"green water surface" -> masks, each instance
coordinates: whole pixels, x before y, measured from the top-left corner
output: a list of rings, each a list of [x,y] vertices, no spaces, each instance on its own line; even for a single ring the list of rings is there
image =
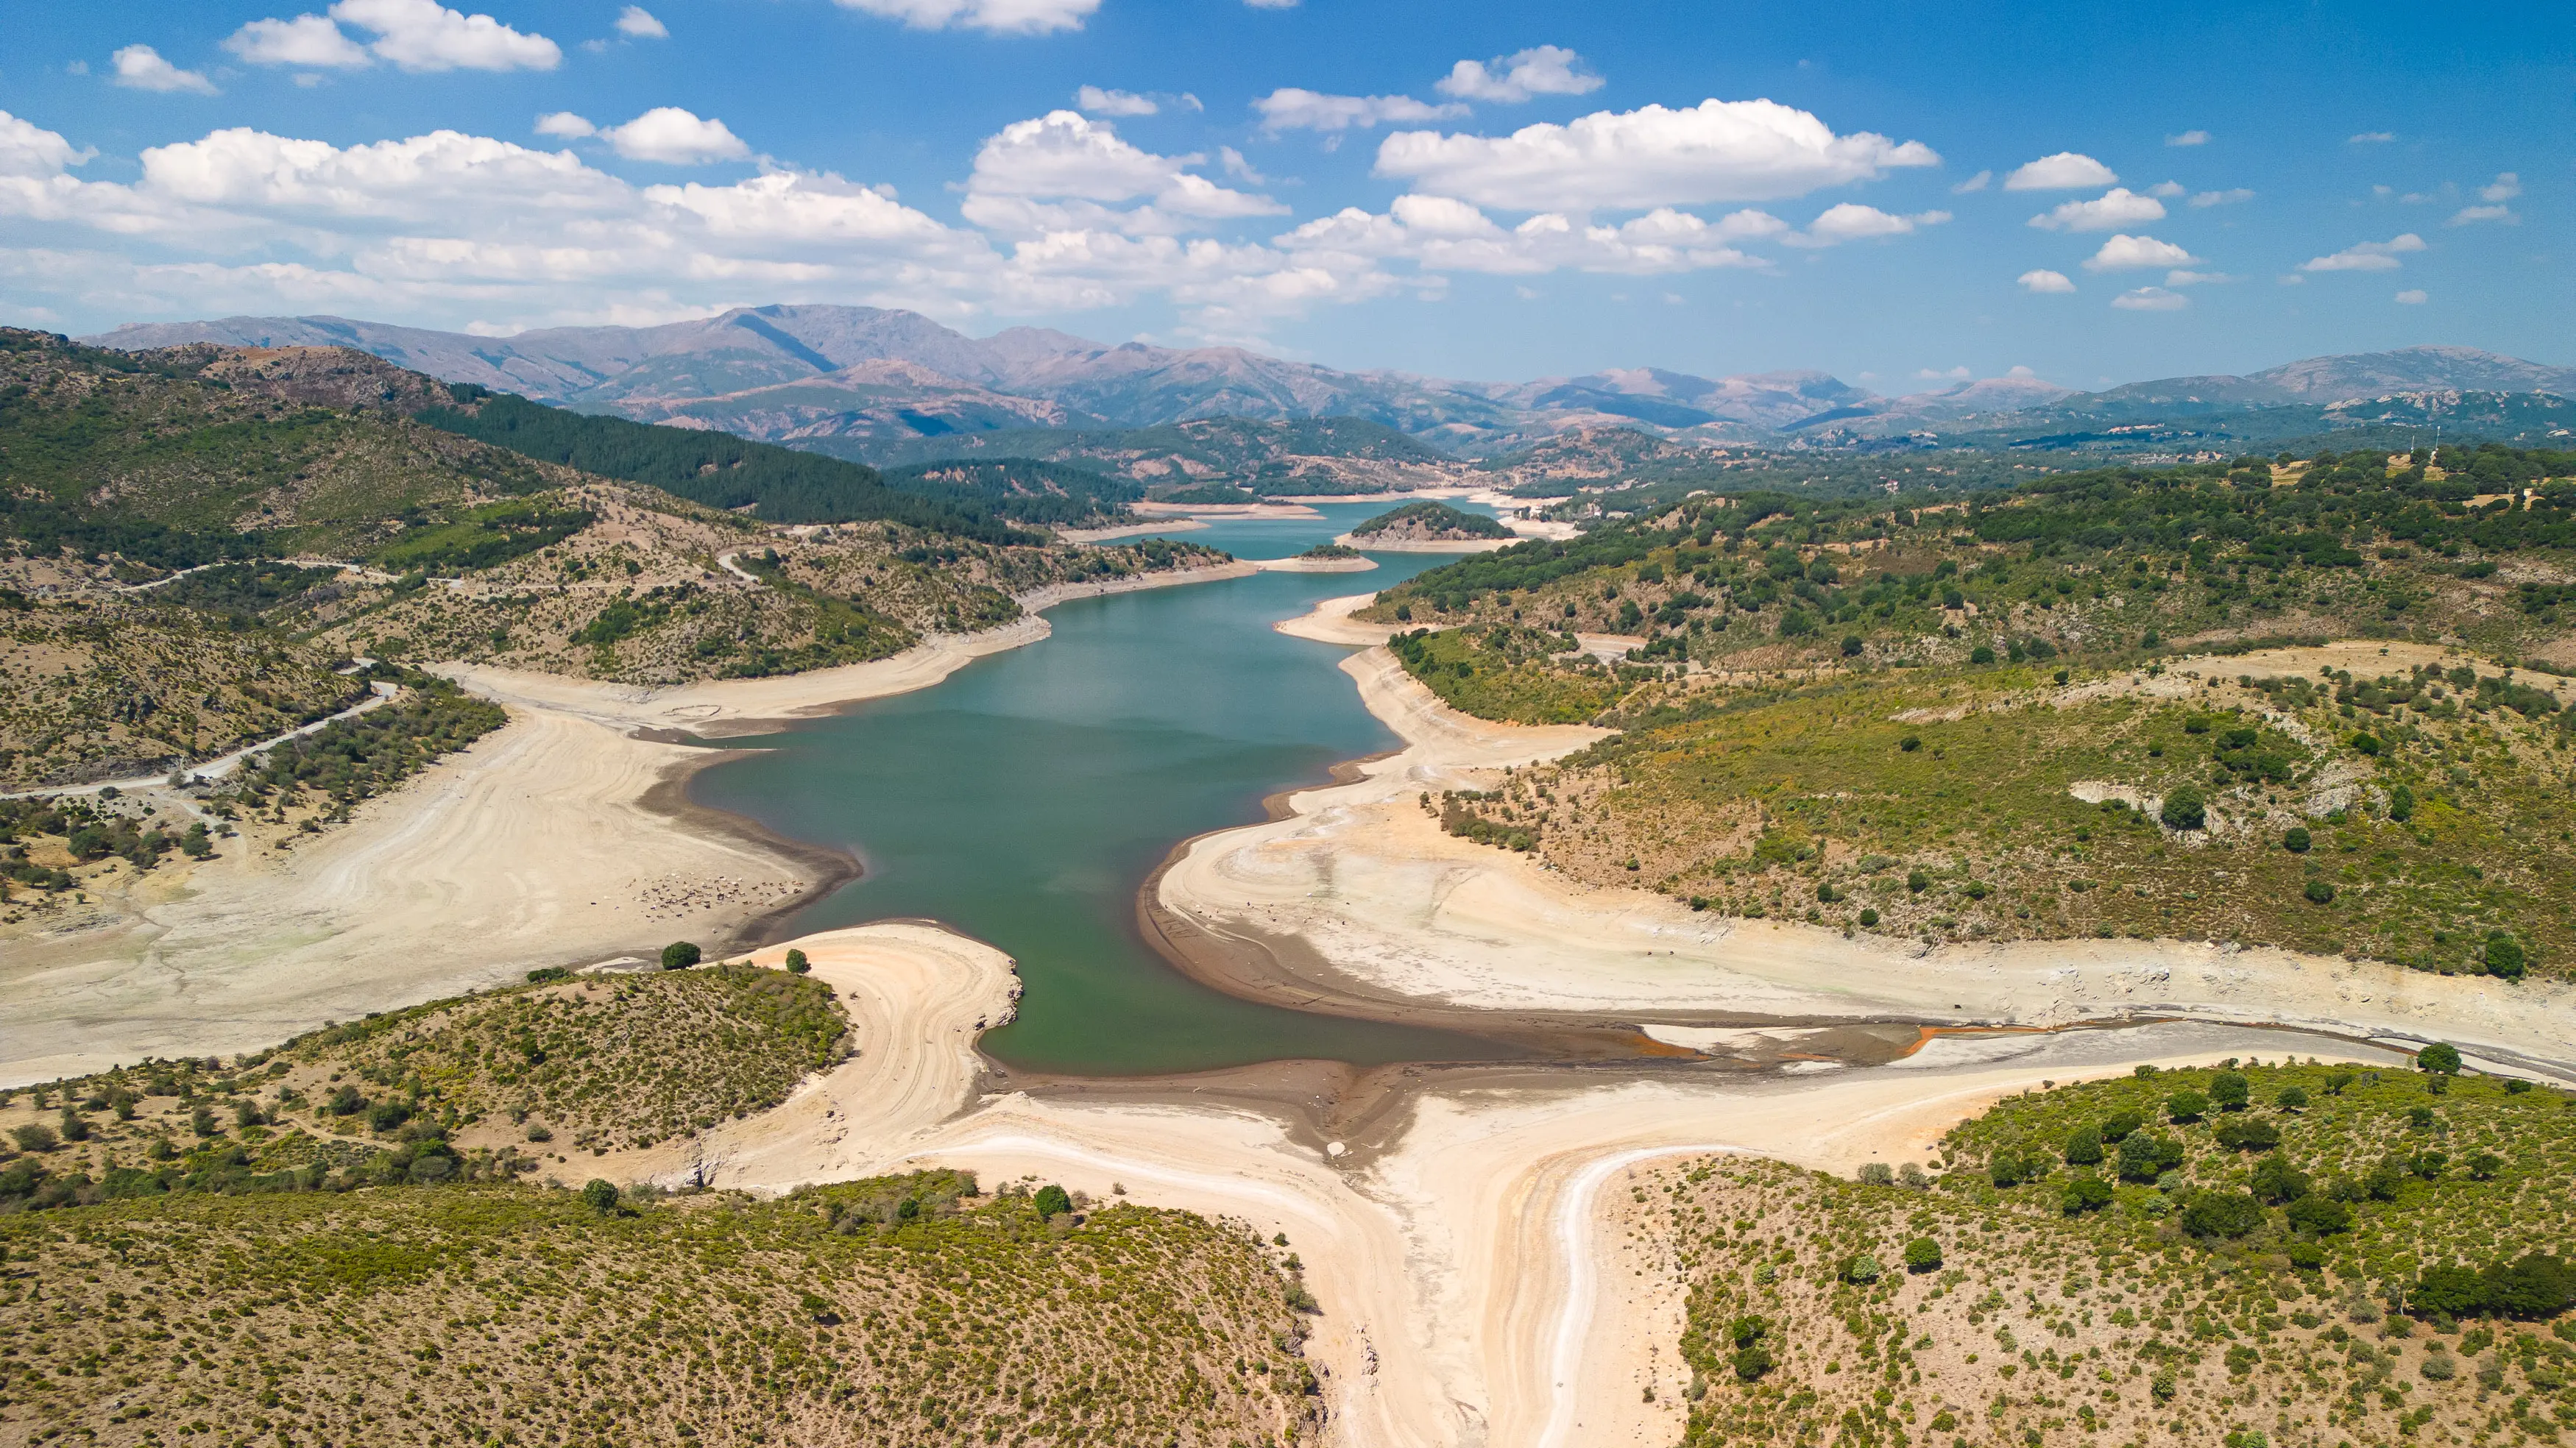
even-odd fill
[[[1336,667],[1349,650],[1277,635],[1270,624],[1306,612],[1316,600],[1384,586],[1445,560],[1436,556],[1378,554],[1379,570],[1361,574],[1277,574],[1074,601],[1049,609],[1050,639],[974,662],[935,688],[882,700],[776,735],[725,742],[761,751],[700,773],[692,797],[753,818],[786,836],[855,853],[866,874],[809,907],[783,927],[794,934],[892,917],[930,917],[997,946],[1017,959],[1025,990],[1018,1021],[983,1037],[986,1049],[1014,1069],[1109,1075],[1198,1070],[1295,1057],[1361,1062],[1502,1058],[1509,1049],[1452,1033],[1345,1020],[1241,1001],[1184,978],[1144,944],[1134,920],[1137,889],[1177,842],[1210,830],[1257,821],[1266,794],[1326,779],[1331,764],[1395,748],[1399,741],[1360,706],[1353,682]],[[1382,504],[1327,505],[1324,520],[1231,522],[1177,535],[1249,558],[1291,555],[1385,509]]]

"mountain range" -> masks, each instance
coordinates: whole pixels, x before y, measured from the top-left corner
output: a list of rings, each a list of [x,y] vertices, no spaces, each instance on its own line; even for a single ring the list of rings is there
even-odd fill
[[[1135,342],[1108,345],[1055,330],[1020,326],[974,339],[911,311],[832,305],[775,305],[651,327],[558,327],[493,338],[323,316],[128,325],[85,341],[126,350],[206,341],[239,346],[345,345],[451,382],[471,382],[571,409],[722,431],[867,461],[923,460],[953,446],[959,454],[993,454],[966,439],[984,434],[1101,433],[1215,419],[1288,420],[1343,416],[1378,422],[1455,456],[1494,456],[1576,429],[1626,425],[1697,443],[1849,443],[1931,432],[1942,437],[2103,436],[2123,425],[2284,408],[2269,436],[2338,424],[2323,408],[2420,393],[2576,394],[2576,371],[2462,347],[2436,346],[2304,359],[2245,376],[2194,376],[2139,382],[2086,394],[2027,376],[1971,380],[1888,398],[1815,370],[1707,378],[1650,367],[1509,383],[1466,382],[1387,371],[1343,371],[1231,347],[1175,349]]]

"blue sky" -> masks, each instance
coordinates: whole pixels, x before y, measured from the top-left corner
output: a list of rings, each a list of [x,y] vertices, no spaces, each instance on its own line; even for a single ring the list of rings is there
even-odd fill
[[[187,315],[322,312],[475,330],[699,315],[729,304],[828,300],[914,307],[977,335],[1022,322],[1174,344],[1237,342],[1333,365],[1496,380],[1650,365],[1709,375],[1813,366],[1891,393],[2023,367],[2066,385],[2261,367],[2304,355],[2443,341],[2571,363],[2570,188],[2576,186],[2576,13],[2557,5],[1587,5],[1103,0],[350,1],[217,3],[7,7],[0,39],[0,318],[74,331]]]

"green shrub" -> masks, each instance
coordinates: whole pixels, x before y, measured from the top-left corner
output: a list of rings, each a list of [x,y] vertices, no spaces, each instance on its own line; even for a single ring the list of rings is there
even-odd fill
[[[1038,1189],[1033,1198],[1033,1205],[1040,1217],[1048,1219],[1071,1212],[1073,1208],[1069,1194],[1061,1185],[1049,1184]]]
[[[2249,1193],[2208,1191],[2196,1195],[2183,1213],[2183,1227],[2195,1236],[2231,1239],[2244,1237],[2262,1225],[2264,1214],[2261,1206]]]
[[[784,963],[786,970],[792,974],[803,975],[811,970],[809,959],[802,950],[792,948],[786,952]]]
[[[2084,1166],[2100,1164],[2105,1158],[2102,1135],[2099,1127],[2088,1124],[2076,1128],[2070,1133],[2063,1151],[2064,1159],[2071,1165]]]
[[[580,1196],[584,1203],[595,1212],[604,1215],[614,1212],[619,1205],[620,1193],[617,1185],[604,1179],[594,1178],[587,1182],[581,1190]]]
[[[686,969],[698,965],[703,958],[701,948],[693,942],[677,941],[665,946],[660,953],[660,968],[667,971]]]
[[[2206,826],[2206,807],[2204,797],[2196,790],[2185,785],[2170,791],[2161,802],[2159,816],[2166,827],[2178,831],[2197,831]]]

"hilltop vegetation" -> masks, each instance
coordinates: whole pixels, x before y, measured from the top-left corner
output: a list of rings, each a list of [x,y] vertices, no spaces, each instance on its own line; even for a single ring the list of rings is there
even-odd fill
[[[2002,656],[2016,647],[2124,662],[2158,646],[2298,635],[2456,641],[2493,658],[2539,657],[2566,632],[2558,613],[2576,533],[2576,454],[2490,447],[2393,468],[2384,455],[2327,455],[2289,467],[2266,460],[2161,470],[2105,469],[2046,478],[2014,489],[1920,510],[1885,497],[1814,501],[1773,494],[1693,499],[1647,519],[1602,527],[1575,540],[1525,543],[1425,573],[1386,593],[1360,617],[1441,626],[1493,621],[1647,636],[1637,659],[1761,669],[1860,662],[1922,665],[1969,663],[1981,647]]]
[[[779,1104],[798,1081],[841,1060],[847,1020],[828,987],[803,977],[737,964],[698,969],[576,978],[564,970],[538,971],[530,983],[334,1024],[234,1062],[154,1061],[0,1095],[0,1116],[23,1153],[0,1177],[0,1210],[192,1192],[343,1191],[403,1182],[425,1185],[505,1178],[538,1170],[543,1159],[655,1145]]]
[[[2576,1161],[2576,1114],[2565,1091],[2449,1074],[2236,1063],[2058,1088],[2011,1098],[1948,1135],[1937,1179],[1909,1163],[1902,1183],[1882,1165],[1855,1184],[1768,1162],[1734,1159],[1663,1171],[1634,1193],[1647,1229],[1695,1278],[1682,1352],[1695,1371],[1685,1443],[2047,1441],[2262,1443],[2553,1442],[2576,1416],[2576,1270],[2554,1255],[2576,1210],[2562,1187]]]
[[[1310,1384],[1281,1275],[1247,1233],[1190,1216],[1125,1206],[1045,1217],[1025,1188],[979,1197],[971,1177],[931,1173],[804,1190],[778,1202],[709,1197],[660,1201],[514,1187],[384,1188],[351,1196],[188,1196],[0,1218],[14,1279],[0,1289],[0,1420],[14,1436],[132,1446],[215,1432],[343,1443],[592,1442],[680,1445],[789,1441],[884,1445],[1167,1443],[1199,1448],[1284,1438],[1314,1425]]]
[[[1406,541],[1460,541],[1511,538],[1510,527],[1486,515],[1471,513],[1436,500],[1425,499],[1407,503],[1355,525],[1350,532],[1353,537],[1385,542]]]
[[[2569,869],[2575,715],[2566,683],[2509,666],[2564,647],[2576,568],[2576,486],[2556,479],[2576,458],[2491,447],[2446,457],[2442,474],[2377,458],[2068,476],[1938,514],[1882,504],[1698,499],[1659,518],[1558,543],[1525,543],[1419,575],[1361,614],[1419,625],[1392,641],[1407,670],[1456,708],[1517,723],[1595,721],[1623,733],[1487,794],[1453,793],[1437,806],[1452,832],[1535,853],[1580,881],[1647,885],[1706,909],[1948,939],[2125,935],[2215,939],[2371,955],[2445,973],[2567,972],[2576,940],[2548,893]],[[1643,636],[1616,665],[1579,650],[1578,627]],[[2387,640],[2383,650],[2317,650],[2328,639]]]

